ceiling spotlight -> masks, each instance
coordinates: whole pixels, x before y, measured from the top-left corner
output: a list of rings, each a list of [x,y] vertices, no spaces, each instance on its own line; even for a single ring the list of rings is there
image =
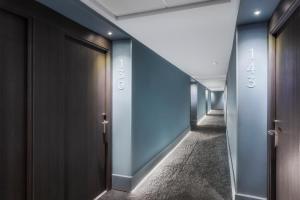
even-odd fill
[[[255,10],[253,14],[256,16],[259,16],[261,14],[261,10]]]
[[[213,61],[212,63],[213,65],[217,65],[219,63],[217,61]]]
[[[107,34],[110,36],[113,34],[110,30]]]

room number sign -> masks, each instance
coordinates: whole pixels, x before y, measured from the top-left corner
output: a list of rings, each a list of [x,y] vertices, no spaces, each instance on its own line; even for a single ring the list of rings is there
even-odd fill
[[[250,48],[252,49],[249,49],[249,59],[246,70],[247,70],[247,87],[250,88],[255,88],[256,86],[256,65],[255,61],[254,48]]]
[[[118,73],[118,89],[120,90],[124,90],[125,88],[125,77],[126,79],[125,71],[124,60],[122,59],[119,60],[118,71],[117,69]]]

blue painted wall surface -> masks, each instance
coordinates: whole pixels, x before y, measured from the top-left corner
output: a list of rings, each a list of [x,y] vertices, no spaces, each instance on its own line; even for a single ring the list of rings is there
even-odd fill
[[[133,174],[143,167],[148,161],[161,151],[186,129],[190,127],[190,77],[168,62],[141,44],[133,40],[132,54],[133,60],[132,100],[133,112],[132,111],[133,157]]]
[[[237,189],[239,193],[248,194],[263,197],[267,197],[267,61],[268,55],[267,24],[254,24],[252,25],[242,26],[238,28],[238,63],[237,67],[238,103],[238,160],[237,164],[238,168],[237,179]],[[247,70],[251,59],[251,49],[253,49],[253,55],[255,66],[255,70],[252,75],[255,77],[255,87],[249,89],[249,77],[252,73]]]
[[[198,83],[197,86],[197,120],[200,120],[206,113],[206,88],[202,85]]]
[[[232,167],[232,174],[234,178],[234,182],[236,182],[237,176],[237,136],[237,116],[238,118],[237,111],[237,89],[236,64],[236,39],[235,37],[233,44],[229,65],[227,76],[226,85],[227,91],[226,98],[227,96],[226,103],[226,119],[227,133],[228,143],[230,154],[230,160]]]
[[[211,93],[213,93],[209,90],[208,89],[208,94],[207,107],[207,108],[208,113],[211,109]]]
[[[112,88],[112,122],[112,160],[113,158],[112,173],[115,174],[122,175],[131,176],[131,164],[132,156],[131,152],[132,144],[131,145],[132,131],[131,127],[132,121],[132,67],[131,44],[131,40],[119,40],[113,42],[112,63],[112,81],[113,79]]]
[[[216,110],[223,110],[224,108],[224,92],[222,91],[213,91],[215,92],[211,92],[211,109]]]

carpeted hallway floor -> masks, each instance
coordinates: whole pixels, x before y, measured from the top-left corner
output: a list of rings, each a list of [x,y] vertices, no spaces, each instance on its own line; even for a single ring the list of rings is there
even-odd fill
[[[231,192],[230,177],[226,144],[225,125],[222,113],[216,111],[205,117],[199,125],[199,131],[191,131],[177,147],[149,177],[145,182],[132,193],[121,192],[112,190],[104,195],[101,199],[104,200],[231,200]],[[206,129],[201,129],[202,124]]]

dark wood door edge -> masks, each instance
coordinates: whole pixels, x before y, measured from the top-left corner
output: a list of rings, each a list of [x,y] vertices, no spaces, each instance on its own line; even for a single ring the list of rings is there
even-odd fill
[[[26,196],[27,200],[29,200],[33,199],[33,23],[32,19],[28,19],[27,32],[27,107],[26,111],[27,113],[27,142],[26,140],[27,146],[27,157],[26,164],[27,170],[26,168],[27,175],[26,192]]]
[[[267,126],[268,130],[274,130],[275,126],[274,121],[276,117],[276,95],[275,81],[276,73],[276,66],[275,62],[276,54],[276,41],[275,37],[271,34],[269,34],[268,43],[268,98],[268,113]],[[270,143],[274,142],[273,138],[268,135],[268,146],[267,144],[268,152],[268,199],[271,200],[275,200],[276,198],[276,183],[275,185],[276,179],[276,170],[274,170],[276,166],[275,167],[276,164],[274,160],[275,159],[274,155],[276,154],[276,150],[274,146]]]
[[[300,5],[300,0],[283,0],[278,6],[273,14],[272,18],[271,18],[269,30],[272,35],[276,35],[282,28],[290,17],[296,10]]]

